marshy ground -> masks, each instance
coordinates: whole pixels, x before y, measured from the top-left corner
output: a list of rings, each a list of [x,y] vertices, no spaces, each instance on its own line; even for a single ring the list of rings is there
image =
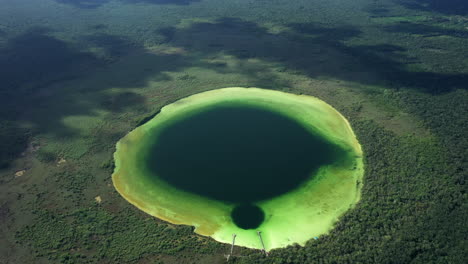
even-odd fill
[[[306,1],[132,0],[0,0],[0,237],[0,263],[222,263],[230,247],[194,234],[190,227],[169,225],[141,212],[122,199],[111,185],[112,155],[117,141],[157,112],[165,105],[192,94],[222,87],[238,86],[263,88],[316,96],[338,109],[350,122],[364,150],[366,165],[361,201],[354,209],[343,216],[330,234],[311,241],[305,246],[274,250],[267,259],[259,251],[236,247],[232,263],[307,263],[316,261],[344,263],[425,263],[434,262],[465,263],[466,221],[466,178],[468,95],[466,90],[468,81],[468,8],[465,1],[413,0]]]

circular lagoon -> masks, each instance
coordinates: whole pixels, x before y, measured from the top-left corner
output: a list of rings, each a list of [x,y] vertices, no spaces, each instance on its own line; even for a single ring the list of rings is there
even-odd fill
[[[328,104],[314,97],[261,89],[233,87],[209,91],[193,95],[166,106],[151,120],[131,132],[117,143],[117,150],[114,155],[116,167],[113,176],[114,186],[125,199],[147,213],[171,223],[195,226],[195,233],[211,237],[220,242],[228,243],[232,242],[232,235],[236,233],[236,245],[261,249],[263,240],[266,250],[282,247],[296,243],[303,245],[307,240],[328,232],[339,217],[359,200],[363,169],[361,148],[347,120]]]

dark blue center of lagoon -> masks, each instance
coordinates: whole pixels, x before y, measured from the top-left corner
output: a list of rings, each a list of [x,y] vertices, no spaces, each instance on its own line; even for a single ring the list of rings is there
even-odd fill
[[[239,227],[243,229],[253,229],[258,227],[264,221],[265,215],[263,211],[257,206],[248,204],[241,204],[243,205],[236,206],[231,213],[231,217],[234,223]]]
[[[181,190],[217,200],[238,204],[248,204],[275,197],[295,189],[310,178],[319,167],[334,162],[343,151],[323,139],[309,132],[301,125],[288,117],[269,111],[248,106],[219,106],[176,121],[164,128],[155,139],[156,143],[151,146],[147,161],[148,166],[155,176]]]

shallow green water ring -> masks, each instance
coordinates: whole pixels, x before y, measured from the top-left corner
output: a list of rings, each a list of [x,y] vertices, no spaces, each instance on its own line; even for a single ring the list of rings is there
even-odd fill
[[[162,108],[161,112],[148,122],[132,131],[117,143],[117,149],[114,155],[116,168],[112,176],[115,188],[126,200],[145,212],[156,217],[174,224],[194,225],[196,233],[211,237],[220,242],[231,243],[233,234],[237,234],[236,245],[260,249],[262,246],[256,231],[261,231],[266,250],[283,247],[296,243],[302,245],[312,238],[329,232],[340,216],[355,205],[360,198],[361,183],[364,171],[361,148],[347,120],[331,106],[315,97],[255,88],[232,87],[204,92],[187,97]],[[265,220],[256,230],[244,230],[234,224],[230,215],[234,205],[214,200],[179,190],[163,181],[155,179],[145,167],[143,154],[148,146],[150,135],[162,130],[176,120],[183,118],[211,107],[227,103],[239,103],[279,113],[297,121],[312,133],[318,133],[329,141],[339,146],[347,152],[350,159],[346,162],[336,163],[321,167],[310,180],[294,190],[275,198],[255,203],[265,212]]]

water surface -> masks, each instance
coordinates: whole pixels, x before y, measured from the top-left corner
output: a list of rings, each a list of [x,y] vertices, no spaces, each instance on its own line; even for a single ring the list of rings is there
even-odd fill
[[[274,197],[292,190],[311,177],[312,173],[320,167],[334,161],[341,152],[334,146],[318,136],[312,134],[299,124],[291,119],[270,111],[244,106],[221,106],[192,116],[176,122],[168,127],[159,135],[147,162],[155,177],[159,177],[177,188],[214,199],[235,203],[249,203]]]

